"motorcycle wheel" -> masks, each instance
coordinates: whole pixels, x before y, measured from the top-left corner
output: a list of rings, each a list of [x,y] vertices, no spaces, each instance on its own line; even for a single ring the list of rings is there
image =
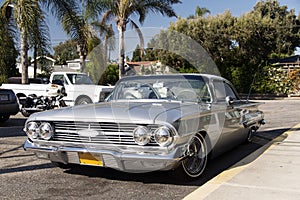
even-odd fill
[[[26,111],[26,110],[22,108],[21,111],[21,112],[24,117],[28,117],[32,114]]]

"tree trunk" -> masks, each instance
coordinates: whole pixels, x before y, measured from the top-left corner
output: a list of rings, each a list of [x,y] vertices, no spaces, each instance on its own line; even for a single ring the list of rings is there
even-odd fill
[[[107,63],[108,60],[108,41],[109,37],[107,36],[105,36],[104,45],[104,58]]]
[[[27,84],[28,82],[28,50],[27,35],[24,29],[22,29],[21,32],[21,58],[22,74],[22,84]]]
[[[81,67],[80,68],[80,72],[84,72],[86,66],[85,57],[85,56],[81,54],[80,57],[80,63]]]
[[[34,78],[37,78],[37,48],[35,45],[33,54],[34,64]]]
[[[119,36],[119,79],[120,79],[125,76],[125,55],[124,51],[125,53],[124,35],[125,29],[125,24],[126,26],[125,22],[121,22],[121,23],[116,26],[118,26]]]
[[[80,59],[80,72],[84,72],[86,65],[86,61],[85,63],[86,57],[86,55],[84,50],[83,45],[77,44],[77,52],[79,53]]]

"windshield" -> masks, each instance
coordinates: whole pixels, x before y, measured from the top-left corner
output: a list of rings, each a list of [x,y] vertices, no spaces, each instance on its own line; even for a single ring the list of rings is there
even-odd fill
[[[68,77],[71,83],[75,85],[90,85],[94,84],[90,78],[85,74],[67,74]]]
[[[157,99],[170,100],[187,101],[200,102],[198,101],[206,102],[210,102],[211,100],[210,94],[207,85],[204,80],[200,77],[195,77],[188,79],[182,76],[174,77],[162,76],[154,77],[148,77],[144,79],[140,77],[136,79],[132,78],[133,79],[126,80],[119,82],[115,88],[110,99],[108,100],[125,100],[148,99]]]

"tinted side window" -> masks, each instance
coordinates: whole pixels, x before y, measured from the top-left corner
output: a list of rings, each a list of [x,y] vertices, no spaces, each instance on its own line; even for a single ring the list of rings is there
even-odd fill
[[[237,100],[238,99],[234,91],[229,84],[225,83],[224,82],[226,96],[230,96],[231,97],[235,100]]]
[[[224,82],[220,81],[216,81],[216,79],[213,83],[215,94],[216,100],[219,101],[225,101],[226,96]]]
[[[234,100],[237,100],[238,98],[233,89],[232,89],[230,85],[222,81],[215,81],[213,82],[215,93],[215,94],[217,101],[225,101],[225,99],[227,96],[231,96]]]

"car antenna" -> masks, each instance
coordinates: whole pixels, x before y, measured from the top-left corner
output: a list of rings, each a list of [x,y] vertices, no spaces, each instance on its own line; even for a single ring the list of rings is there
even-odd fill
[[[250,86],[249,92],[247,96],[246,102],[247,102],[248,104],[249,100],[252,90],[252,88],[254,84],[257,72],[254,74],[254,76],[252,82]]]

